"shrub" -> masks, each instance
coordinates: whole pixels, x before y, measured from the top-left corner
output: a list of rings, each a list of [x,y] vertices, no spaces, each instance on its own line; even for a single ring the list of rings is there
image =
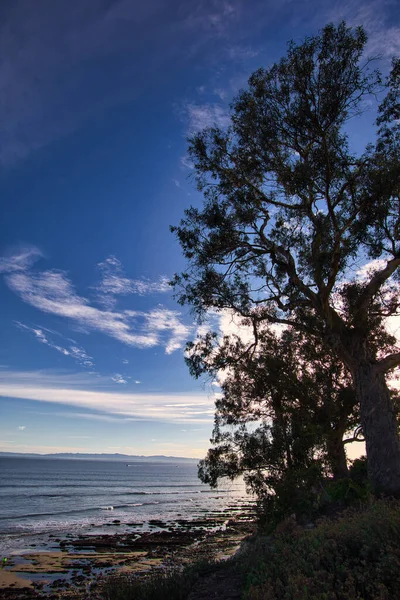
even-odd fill
[[[255,543],[253,549],[244,560],[243,569],[247,572],[245,597],[249,600],[389,600],[399,598],[400,582],[400,509],[398,502],[378,501],[362,510],[347,509],[337,520],[324,520],[313,530],[293,529],[289,532],[284,531],[271,537],[267,546],[265,540]]]
[[[367,457],[363,456],[354,460],[351,465],[349,469],[349,475],[353,481],[362,486],[366,485],[368,481],[368,472]]]
[[[322,488],[323,477],[321,466],[317,461],[313,465],[288,471],[275,479],[270,485],[274,493],[259,494],[257,505],[257,515],[260,528],[267,532],[271,532],[278,524],[292,515],[295,515],[297,521],[304,524],[313,519],[319,511],[319,492]]]

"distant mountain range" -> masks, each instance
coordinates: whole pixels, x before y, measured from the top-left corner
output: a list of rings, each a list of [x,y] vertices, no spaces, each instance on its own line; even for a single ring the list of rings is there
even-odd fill
[[[129,455],[116,453],[112,454],[101,453],[99,454],[73,453],[59,453],[47,454],[0,452],[0,457],[20,457],[43,458],[76,459],[97,460],[132,461],[148,461],[146,462],[162,461],[197,462],[199,459],[192,458],[158,455],[149,456],[137,455]]]

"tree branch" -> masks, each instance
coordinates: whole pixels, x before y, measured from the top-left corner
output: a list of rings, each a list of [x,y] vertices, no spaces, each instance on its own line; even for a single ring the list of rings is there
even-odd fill
[[[380,288],[395,271],[400,265],[400,257],[396,257],[391,260],[389,260],[384,268],[374,274],[361,295],[358,302],[358,307],[355,320],[364,321],[367,313],[369,304]]]
[[[374,369],[376,373],[385,373],[389,370],[396,367],[396,366],[400,365],[400,352],[398,353],[394,353],[389,355],[382,359],[376,364]]]

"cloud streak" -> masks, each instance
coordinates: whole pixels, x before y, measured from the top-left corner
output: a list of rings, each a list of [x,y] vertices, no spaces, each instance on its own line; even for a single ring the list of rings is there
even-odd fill
[[[189,133],[193,133],[198,132],[207,127],[211,127],[215,126],[224,129],[230,124],[230,116],[228,111],[224,106],[217,104],[198,104],[188,103],[184,105],[184,113],[188,123],[188,129]]]
[[[160,306],[147,311],[101,309],[92,305],[88,299],[77,294],[72,283],[65,272],[57,270],[33,271],[28,263],[21,258],[26,252],[20,254],[7,259],[11,265],[18,265],[14,270],[8,267],[5,277],[8,287],[26,303],[45,313],[62,317],[87,330],[96,331],[113,338],[127,345],[142,348],[148,348],[156,346],[164,346],[167,355],[182,347],[192,328],[183,324],[180,319],[180,313]],[[67,350],[77,359],[81,351],[77,345]],[[43,343],[48,343],[43,331],[37,330],[35,335]],[[120,289],[114,281],[113,291]],[[61,347],[55,347],[60,351],[66,354]],[[156,288],[164,287],[162,281]]]
[[[394,13],[396,12],[396,3],[389,0],[371,0],[366,2],[360,0],[355,2],[341,2],[329,7],[327,11],[323,13],[327,21],[330,20],[337,22],[343,19],[351,26],[357,26],[362,25],[366,30],[368,34],[367,54],[374,56],[381,56],[387,59],[400,54],[400,27]],[[388,18],[393,8],[393,19]]]
[[[118,373],[115,373],[111,378],[113,382],[120,384],[126,384],[128,383],[127,378],[126,378],[122,375]]]
[[[62,379],[35,372],[2,372],[0,376],[0,397],[24,399],[44,403],[58,404],[70,406],[80,409],[82,413],[74,412],[75,417],[81,417],[85,419],[96,418],[103,420],[120,419],[161,421],[179,423],[211,423],[214,412],[214,399],[203,394],[168,394],[120,393],[104,391],[100,388],[94,389],[82,389],[82,379],[76,379],[76,386],[68,384],[68,378],[64,379],[65,386]],[[70,384],[74,378],[69,378]],[[55,380],[60,383],[55,386]]]
[[[18,272],[23,272],[33,265],[37,260],[43,256],[41,252],[38,248],[31,246],[27,246],[13,253],[8,256],[0,257],[0,274]]]
[[[171,289],[166,276],[162,276],[156,281],[152,281],[148,279],[141,279],[137,280],[126,277],[123,271],[122,264],[114,255],[108,257],[105,261],[98,264],[102,276],[100,284],[94,288],[99,294],[100,303],[107,308],[111,308],[115,305],[117,296],[124,296],[132,294],[137,294],[142,296],[150,294],[165,293]]]
[[[30,327],[16,320],[16,326],[23,331],[27,331],[32,334],[39,342],[52,348],[59,352],[65,356],[68,356],[74,359],[81,365],[85,367],[94,367],[94,362],[92,357],[86,353],[86,351],[75,342],[67,347],[60,346],[52,341],[47,334],[45,334],[43,329],[34,327]],[[62,337],[61,334],[56,334]]]

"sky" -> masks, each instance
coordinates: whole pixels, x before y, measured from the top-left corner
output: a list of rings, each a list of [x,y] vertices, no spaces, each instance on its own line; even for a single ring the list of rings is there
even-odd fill
[[[184,344],[195,336],[198,328],[188,309],[177,305],[167,281],[185,266],[180,249],[168,226],[178,223],[185,208],[202,203],[191,176],[191,166],[186,153],[188,135],[209,125],[227,126],[230,102],[257,67],[270,65],[284,54],[287,41],[315,33],[327,23],[344,19],[351,25],[364,25],[369,35],[367,54],[380,57],[378,66],[387,73],[392,55],[400,55],[400,16],[397,1],[185,0],[84,0],[78,3],[67,0],[3,0],[0,7],[0,212],[0,452],[94,452],[203,457],[212,432],[215,385],[191,379],[184,362]],[[353,130],[353,142],[362,145],[374,136],[366,119],[364,127]],[[213,323],[223,333],[233,328],[229,315],[223,315]]]

